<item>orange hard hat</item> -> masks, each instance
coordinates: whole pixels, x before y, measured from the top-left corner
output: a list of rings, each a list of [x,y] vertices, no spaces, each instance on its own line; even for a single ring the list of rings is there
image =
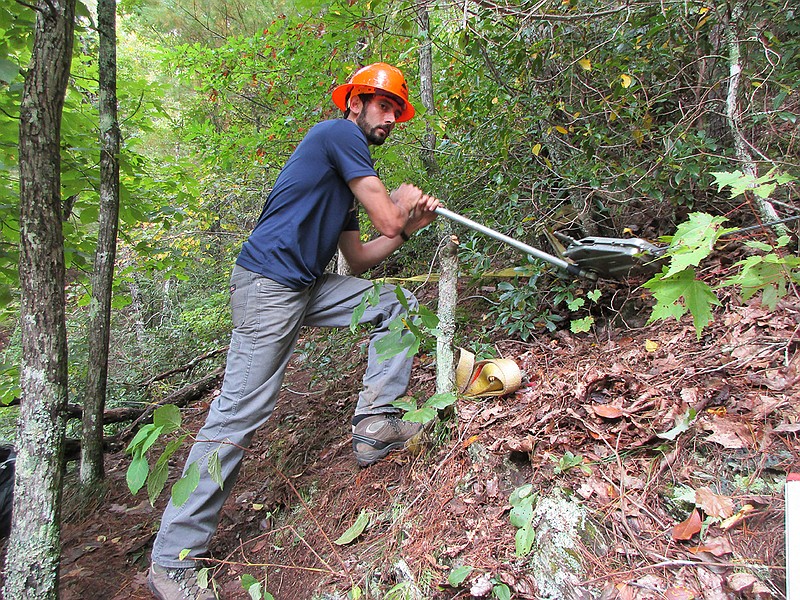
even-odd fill
[[[374,93],[379,90],[394,96],[401,101],[403,107],[401,115],[396,119],[397,123],[407,121],[414,116],[415,110],[409,101],[409,90],[402,72],[397,68],[388,64],[379,62],[361,68],[344,84],[337,86],[332,93],[332,99],[336,106],[343,111],[347,110],[347,101],[353,93],[359,94]]]

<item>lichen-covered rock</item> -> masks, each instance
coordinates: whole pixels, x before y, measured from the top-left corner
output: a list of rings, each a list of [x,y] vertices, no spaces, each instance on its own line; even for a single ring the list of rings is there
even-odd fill
[[[532,524],[536,531],[536,539],[529,557],[529,561],[540,597],[544,599],[574,600],[592,597],[589,591],[581,588],[579,583],[584,579],[585,571],[581,556],[581,548],[587,544],[595,541],[596,531],[583,507],[576,501],[556,493],[539,500],[535,507]]]

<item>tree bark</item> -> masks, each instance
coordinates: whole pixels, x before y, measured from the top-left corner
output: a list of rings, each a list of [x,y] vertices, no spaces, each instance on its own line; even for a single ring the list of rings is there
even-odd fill
[[[98,0],[99,57],[99,115],[101,144],[100,167],[100,222],[92,278],[92,296],[89,323],[87,386],[82,423],[83,444],[81,449],[80,480],[82,487],[92,487],[104,478],[103,441],[103,416],[106,400],[112,292],[118,228],[119,204],[119,167],[120,133],[117,115],[116,71],[116,0]]]
[[[439,305],[438,312],[440,334],[437,338],[437,351],[436,393],[452,393],[455,389],[455,366],[453,341],[455,330],[455,308],[457,300],[457,278],[458,270],[457,247],[450,222],[444,219],[440,224],[440,230],[444,239],[449,240],[440,256]],[[433,71],[430,24],[428,4],[426,0],[420,0],[416,6],[416,15],[420,30],[425,40],[419,52],[420,86],[421,101],[428,115],[435,115],[435,106],[432,77]],[[422,158],[428,174],[434,177],[440,170],[435,154],[436,135],[429,120],[426,126],[426,136],[423,143]]]
[[[758,178],[758,166],[753,158],[750,147],[743,133],[742,114],[739,99],[742,72],[741,51],[739,40],[739,30],[744,17],[745,0],[737,0],[733,3],[726,33],[726,39],[728,52],[729,72],[728,88],[726,102],[726,115],[734,144],[735,153],[742,166],[742,172],[754,178]],[[768,200],[746,191],[746,196],[750,201],[754,201],[759,217],[765,222],[772,222],[781,219],[773,206]],[[773,231],[779,236],[788,234],[788,230],[784,224],[773,225]]]
[[[65,315],[65,276],[60,185],[60,136],[64,99],[70,70],[73,44],[75,0],[40,0],[36,5],[36,20],[31,61],[24,83],[20,108],[19,151],[20,198],[20,259],[22,355],[20,373],[21,396],[12,528],[7,550],[4,595],[8,599],[55,599],[58,595],[60,540],[60,507],[62,490],[65,425],[64,411],[67,401],[67,353]]]

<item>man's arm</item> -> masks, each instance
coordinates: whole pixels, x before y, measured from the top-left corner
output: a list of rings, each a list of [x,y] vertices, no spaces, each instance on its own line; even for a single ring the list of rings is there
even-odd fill
[[[436,217],[435,210],[440,204],[437,198],[422,193],[420,189],[408,184],[403,184],[399,189],[392,193],[392,198],[397,194],[402,197],[417,197],[405,219],[403,225],[395,235],[389,236],[385,234],[366,243],[362,242],[358,231],[344,231],[339,238],[339,248],[353,272],[357,275],[378,264],[402,245],[404,241],[402,235],[410,236],[420,229],[431,223]],[[366,209],[374,225],[374,216]]]
[[[389,194],[381,180],[376,176],[366,176],[353,179],[347,183],[355,197],[365,208],[373,225],[382,234],[388,237],[393,238],[400,235],[422,194],[421,190],[415,186],[408,184],[403,184],[395,191]]]

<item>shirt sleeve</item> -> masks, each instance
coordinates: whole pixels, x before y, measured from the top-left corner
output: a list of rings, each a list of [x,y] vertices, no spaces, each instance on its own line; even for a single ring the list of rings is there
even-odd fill
[[[339,125],[331,130],[332,135],[328,139],[327,146],[330,160],[346,183],[358,177],[371,176],[377,176],[369,150],[366,138],[361,130],[353,122],[343,119]]]

